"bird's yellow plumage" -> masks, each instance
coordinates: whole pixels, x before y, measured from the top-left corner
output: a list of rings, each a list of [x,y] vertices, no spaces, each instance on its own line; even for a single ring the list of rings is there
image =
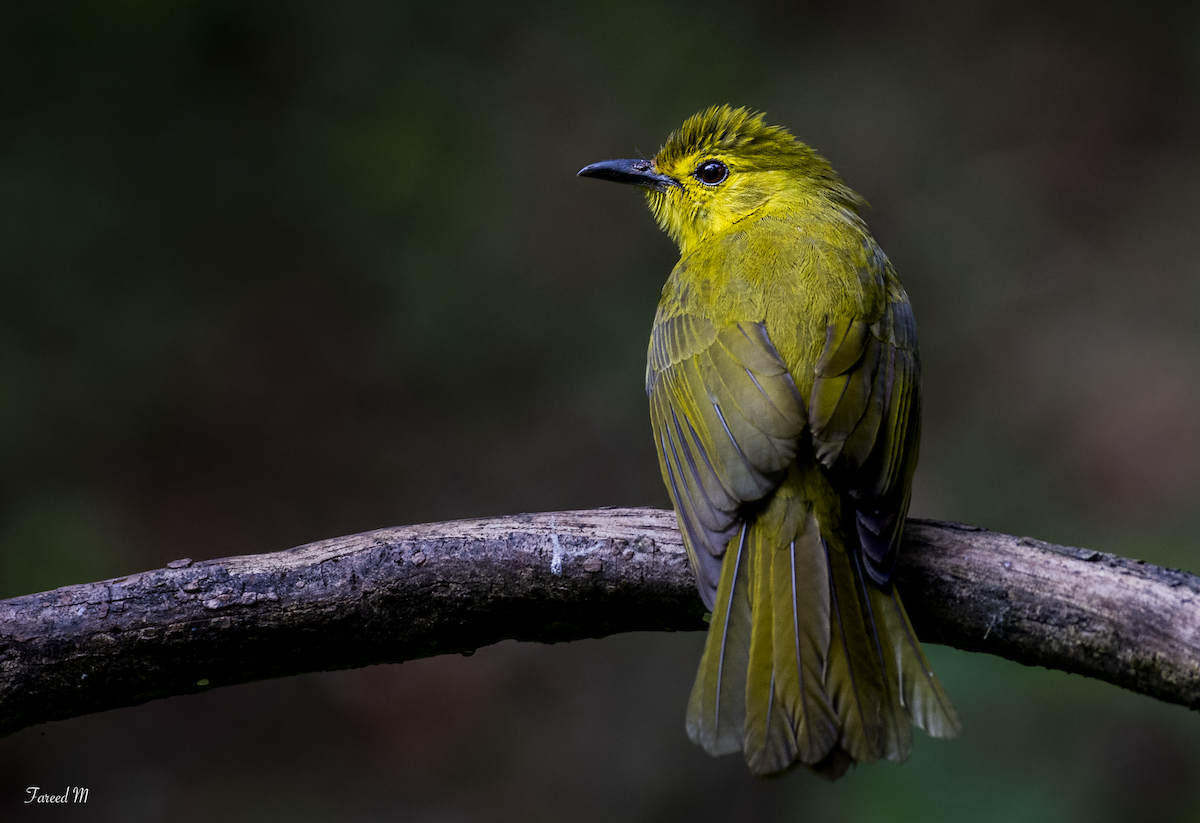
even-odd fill
[[[857,213],[862,201],[812,149],[745,109],[716,107],[691,117],[652,160],[605,161],[584,168],[580,174],[644,187],[654,218],[679,246],[682,256],[663,289],[650,342],[646,380],[656,449],[702,597],[713,613],[708,638],[688,709],[687,728],[692,739],[714,755],[742,750],[755,774],[776,774],[799,763],[833,779],[855,762],[907,758],[913,722],[935,736],[957,736],[961,721],[922,653],[891,580],[919,448],[920,386],[916,331],[908,299],[891,265]]]

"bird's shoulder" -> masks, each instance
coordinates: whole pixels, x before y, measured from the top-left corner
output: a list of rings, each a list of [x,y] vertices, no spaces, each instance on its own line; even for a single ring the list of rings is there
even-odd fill
[[[744,323],[760,323],[799,383],[804,384],[820,352],[830,323],[849,320],[878,321],[898,287],[889,262],[859,217],[847,209],[764,210],[701,242],[678,262],[665,284],[655,318],[655,337],[661,337],[665,327],[689,326],[695,330],[661,365],[689,356],[709,345],[720,330]]]

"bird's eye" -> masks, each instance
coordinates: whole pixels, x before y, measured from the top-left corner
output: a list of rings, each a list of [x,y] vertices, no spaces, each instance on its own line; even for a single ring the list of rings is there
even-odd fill
[[[728,169],[725,164],[717,160],[710,159],[702,162],[696,169],[694,176],[703,183],[710,186],[718,185],[726,179],[728,175]]]

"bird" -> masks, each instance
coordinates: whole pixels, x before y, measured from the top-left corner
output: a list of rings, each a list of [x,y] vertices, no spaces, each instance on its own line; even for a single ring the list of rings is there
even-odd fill
[[[639,186],[658,225],[677,245],[681,256],[664,285],[649,340],[646,380],[655,450],[701,598],[710,615],[706,643],[687,708],[688,737],[713,756],[742,752],[752,773],[768,778],[802,766],[829,780],[840,779],[854,763],[908,759],[914,724],[933,737],[958,737],[962,722],[918,642],[895,586],[896,561],[910,499],[921,429],[920,364],[913,311],[896,272],[859,215],[867,203],[845,184],[825,158],[759,112],[722,104],[687,118],[652,158],[610,160],[586,165],[577,175]]]

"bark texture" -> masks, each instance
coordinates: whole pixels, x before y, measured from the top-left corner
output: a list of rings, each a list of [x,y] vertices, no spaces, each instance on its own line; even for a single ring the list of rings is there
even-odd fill
[[[0,736],[34,724],[264,678],[401,661],[444,653],[468,653],[506,638],[554,643],[627,631],[704,630],[703,611],[671,511],[615,508],[447,522],[387,529],[327,540],[280,552],[197,562],[177,560],[164,569],[0,601]],[[909,520],[898,571],[900,591],[921,639],[1096,677],[1167,701],[1200,708],[1200,577],[1090,550],[1062,547],[956,524]]]

